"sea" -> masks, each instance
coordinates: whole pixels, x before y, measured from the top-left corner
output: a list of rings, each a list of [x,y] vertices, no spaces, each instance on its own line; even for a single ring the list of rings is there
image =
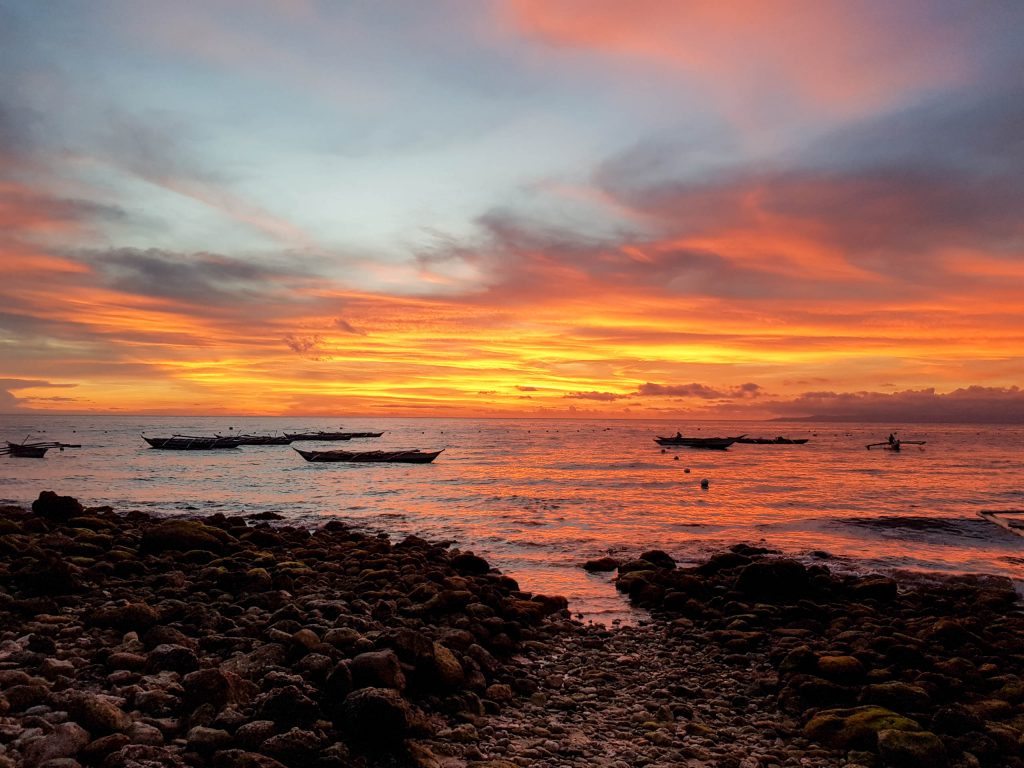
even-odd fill
[[[312,526],[335,518],[396,541],[412,533],[482,555],[530,592],[565,595],[578,618],[614,626],[643,620],[614,589],[612,574],[590,574],[580,567],[584,561],[606,555],[627,559],[649,549],[662,549],[685,565],[740,542],[772,547],[801,559],[852,572],[976,573],[1010,577],[1019,590],[1024,586],[1024,538],[984,520],[978,513],[1024,511],[1024,428],[1018,426],[608,420],[371,418],[90,416],[86,415],[0,414],[0,440],[56,441],[82,445],[33,459],[0,456],[0,504],[28,505],[44,489],[75,496],[87,505],[109,505],[122,512],[135,509],[166,516],[279,512],[289,524]],[[183,452],[150,449],[140,436],[261,433],[340,429],[385,432],[381,438],[337,443],[296,443],[295,447],[445,450],[428,465],[309,463],[288,446],[247,446],[232,450]],[[653,438],[678,432],[688,435],[809,438],[805,445],[734,445],[726,451],[659,447]],[[897,452],[864,447],[885,440],[891,430],[904,440],[925,441]]]

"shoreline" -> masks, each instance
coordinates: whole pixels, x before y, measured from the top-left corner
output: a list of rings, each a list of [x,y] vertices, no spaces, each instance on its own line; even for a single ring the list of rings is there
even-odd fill
[[[287,766],[420,766],[424,768],[673,765],[767,768],[771,766],[1021,766],[1024,721],[1024,615],[1009,579],[949,577],[925,584],[867,575],[834,575],[823,565],[806,566],[770,551],[739,545],[699,566],[682,568],[656,550],[618,565],[618,589],[652,616],[639,626],[613,629],[570,621],[563,598],[527,594],[478,556],[409,536],[395,543],[332,520],[311,531],[276,522],[270,514],[163,518],[104,507],[84,509],[71,497],[42,494],[32,510],[0,508],[0,748],[0,766]]]

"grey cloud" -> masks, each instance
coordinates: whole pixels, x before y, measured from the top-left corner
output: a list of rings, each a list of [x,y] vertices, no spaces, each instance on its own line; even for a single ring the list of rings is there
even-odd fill
[[[637,394],[641,396],[664,396],[697,398],[710,400],[725,399],[741,399],[756,398],[762,394],[761,386],[753,383],[747,383],[728,389],[718,389],[699,383],[693,383],[678,385],[665,385],[648,382],[638,387]]]

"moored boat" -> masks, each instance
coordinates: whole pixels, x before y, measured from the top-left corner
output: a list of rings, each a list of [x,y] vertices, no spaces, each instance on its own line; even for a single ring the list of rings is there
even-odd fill
[[[240,444],[239,439],[234,437],[204,436],[187,436],[179,435],[163,438],[150,438],[143,435],[143,439],[153,448],[167,450],[205,450],[237,448]]]
[[[338,441],[351,439],[351,434],[343,432],[301,432],[299,433],[285,433],[286,437],[294,441],[312,441],[316,440],[329,441]]]
[[[411,463],[431,463],[444,449],[428,452],[417,449],[392,451],[367,451],[359,452],[342,450],[322,451],[306,451],[294,448],[306,461],[313,462],[388,462]]]
[[[688,437],[678,434],[673,437],[663,437],[659,436],[654,439],[659,445],[666,446],[676,446],[696,448],[719,449],[726,449],[744,436],[732,437]]]
[[[5,448],[0,448],[0,455],[5,454],[19,458],[44,458],[47,451],[52,448],[56,448],[62,451],[66,448],[79,448],[82,446],[75,444],[68,444],[52,441],[28,443],[29,442],[15,443],[7,441]]]
[[[247,435],[225,436],[217,435],[218,438],[233,440],[237,440],[239,445],[288,445],[294,440],[286,435],[281,436],[267,435]]]
[[[6,451],[11,457],[30,458],[44,458],[46,453],[51,446],[49,445],[21,444],[8,442]]]

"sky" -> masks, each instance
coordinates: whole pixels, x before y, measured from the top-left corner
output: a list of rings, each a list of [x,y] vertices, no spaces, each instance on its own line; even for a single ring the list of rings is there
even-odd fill
[[[664,418],[824,418],[1024,422],[1024,4],[1005,0],[798,0],[460,0],[412,1],[214,0],[177,2],[0,0],[0,412]]]

